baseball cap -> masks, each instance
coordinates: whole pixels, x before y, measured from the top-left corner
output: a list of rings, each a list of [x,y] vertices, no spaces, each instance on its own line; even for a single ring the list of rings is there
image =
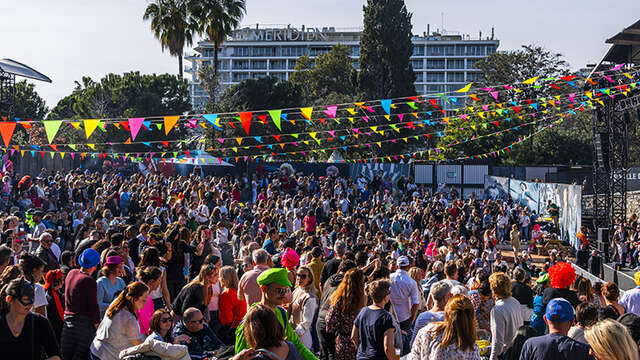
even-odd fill
[[[402,267],[405,266],[409,266],[409,261],[408,257],[404,256],[400,256],[397,260],[397,265]]]
[[[262,286],[263,285],[268,285],[272,283],[276,283],[282,286],[291,287],[292,285],[288,278],[288,271],[284,268],[270,268],[261,273],[258,277],[257,280],[258,285]]]
[[[85,250],[84,250],[78,259],[78,264],[83,268],[90,268],[94,267],[98,265],[100,260],[100,254],[95,250],[90,248]]]
[[[547,306],[545,315],[548,321],[559,323],[568,322],[574,319],[574,310],[571,304],[566,300],[562,298],[555,298],[550,301]]]

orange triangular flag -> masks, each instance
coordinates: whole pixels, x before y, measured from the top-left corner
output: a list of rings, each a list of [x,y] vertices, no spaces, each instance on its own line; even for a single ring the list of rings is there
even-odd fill
[[[252,116],[252,112],[240,112],[239,114],[241,122],[246,133],[249,135]]]
[[[10,142],[16,126],[16,122],[0,122],[0,133],[4,142],[6,147],[8,147]]]
[[[181,116],[165,116],[164,119],[165,134],[167,135],[176,124],[178,121],[180,117]]]

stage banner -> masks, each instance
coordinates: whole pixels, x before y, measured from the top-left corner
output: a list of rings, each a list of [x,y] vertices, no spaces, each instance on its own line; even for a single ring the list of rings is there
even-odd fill
[[[532,211],[539,212],[538,202],[539,200],[539,184],[537,183],[523,181],[512,179],[510,179],[509,184],[509,193],[514,203],[521,206],[528,207]]]
[[[488,175],[484,175],[484,188],[483,197],[484,199],[499,200],[506,201],[509,191],[509,183],[510,179],[506,177],[500,177]]]
[[[370,181],[377,175],[382,175],[383,179],[389,175],[394,183],[404,175],[408,180],[411,164],[383,163],[359,163],[355,164],[350,164],[350,176],[355,179],[361,174]]]

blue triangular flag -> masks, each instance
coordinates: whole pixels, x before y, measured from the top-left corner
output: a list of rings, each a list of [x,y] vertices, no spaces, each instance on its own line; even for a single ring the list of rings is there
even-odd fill
[[[385,100],[380,100],[381,104],[381,105],[384,111],[388,114],[390,114],[391,105],[392,101],[391,99],[383,99]]]

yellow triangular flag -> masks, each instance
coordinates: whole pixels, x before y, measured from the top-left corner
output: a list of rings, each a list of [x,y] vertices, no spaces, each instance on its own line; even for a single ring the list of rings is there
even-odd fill
[[[238,143],[240,146],[242,142],[242,138],[238,137],[239,138],[236,138],[237,143]]]
[[[311,137],[314,139],[316,139],[317,132],[310,132],[309,135]]]
[[[94,150],[95,150],[95,144],[87,144],[87,146]]]
[[[90,136],[99,125],[101,120],[97,119],[85,119],[84,122],[86,136],[87,140]]]
[[[61,158],[64,159],[65,153],[66,152],[60,152]]]
[[[80,127],[81,123],[79,122],[71,122],[71,125],[76,129],[80,129]]]
[[[462,88],[458,90],[455,91],[458,93],[465,93],[469,91],[473,83],[470,83],[468,84]]]
[[[536,76],[531,78],[530,78],[522,82],[524,84],[533,84],[539,77],[540,76]]]
[[[303,116],[308,120],[311,120],[311,117],[313,109],[312,107],[306,107],[304,108],[300,108],[301,111]]]
[[[386,121],[390,121],[390,115],[384,115],[384,117],[388,120]]]

